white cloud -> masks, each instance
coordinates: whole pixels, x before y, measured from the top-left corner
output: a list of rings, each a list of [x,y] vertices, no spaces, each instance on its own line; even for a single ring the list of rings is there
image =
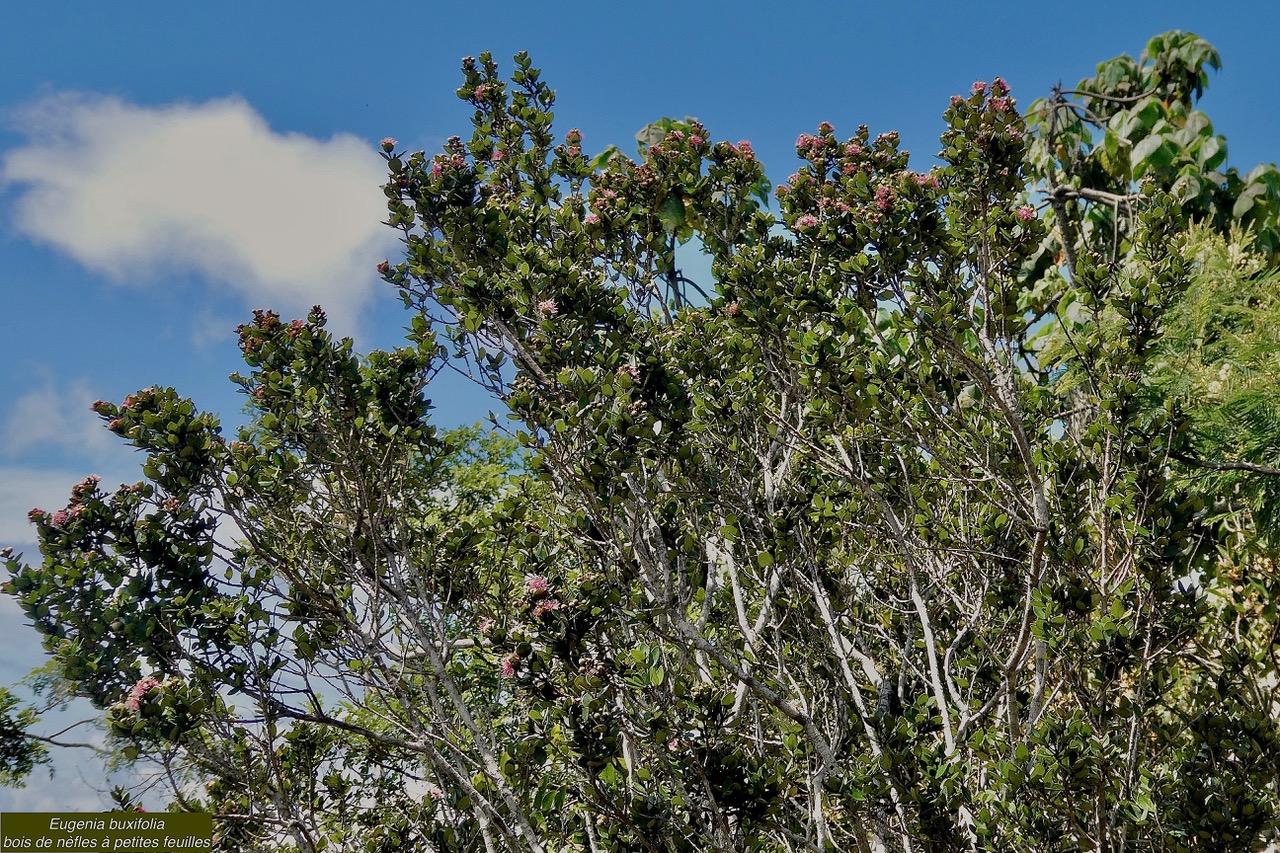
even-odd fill
[[[27,519],[28,510],[37,507],[52,511],[65,507],[69,500],[71,488],[89,472],[74,472],[19,466],[0,466],[0,547],[10,547],[23,552],[29,559],[38,559],[35,548],[35,528]],[[104,477],[104,487],[113,482],[109,477]]]
[[[12,405],[0,431],[0,444],[7,455],[14,456],[42,447],[58,447],[71,453],[100,455],[115,448],[119,443],[104,427],[100,419],[90,409],[95,397],[85,380],[75,380],[62,390],[49,382],[20,396]]]
[[[158,278],[165,274],[194,272],[244,295],[253,306],[266,305],[299,311],[319,302],[341,323],[343,312],[355,312],[377,284],[371,268],[395,246],[395,234],[385,226],[384,165],[370,144],[346,133],[325,140],[274,132],[249,104],[238,96],[196,104],[143,107],[112,97],[62,94],[41,101],[17,114],[17,128],[29,138],[26,145],[8,152],[0,162],[0,184],[20,186],[13,210],[13,223],[22,234],[66,253],[84,266],[118,281]]]

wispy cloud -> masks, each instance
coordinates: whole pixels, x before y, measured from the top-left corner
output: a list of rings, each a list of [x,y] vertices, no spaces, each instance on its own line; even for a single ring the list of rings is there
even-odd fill
[[[370,144],[346,133],[325,140],[273,131],[251,105],[237,97],[192,104],[147,107],[104,96],[63,94],[48,98],[15,113],[16,125],[28,141],[0,159],[0,183],[19,187],[12,213],[13,226],[28,237],[66,253],[87,268],[119,281],[154,280],[165,274],[195,273],[244,295],[251,304],[301,310],[320,302],[338,319],[343,312],[356,312],[377,284],[371,269],[396,241],[385,225],[384,166]]]
[[[89,454],[98,455],[111,450],[120,444],[103,426],[100,420],[90,409],[95,397],[87,382],[76,379],[62,389],[50,381],[21,395],[13,404],[0,429],[0,446],[6,455],[15,457],[38,449],[57,448],[79,455]]]

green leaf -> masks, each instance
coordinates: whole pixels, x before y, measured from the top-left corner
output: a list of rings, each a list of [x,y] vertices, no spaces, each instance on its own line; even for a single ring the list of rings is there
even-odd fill
[[[678,191],[672,191],[664,199],[658,211],[659,218],[668,233],[674,233],[684,225],[686,220],[686,209],[684,199]]]
[[[1136,143],[1130,154],[1130,160],[1134,177],[1139,178],[1152,169],[1159,169],[1169,165],[1173,161],[1175,154],[1175,148],[1168,140],[1158,135],[1151,135]]]

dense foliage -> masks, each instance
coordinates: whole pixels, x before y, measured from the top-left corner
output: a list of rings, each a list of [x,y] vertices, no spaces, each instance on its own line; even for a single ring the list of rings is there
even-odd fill
[[[840,135],[826,122],[796,141],[801,165],[766,204],[769,184],[750,144],[715,142],[695,119],[650,125],[635,160],[612,148],[591,158],[578,131],[552,133],[553,94],[522,54],[508,83],[489,56],[465,60],[459,96],[474,106],[474,134],[431,157],[387,141],[389,223],[404,233],[405,259],[379,267],[412,312],[411,347],[360,359],[326,332],[323,312],[290,323],[267,311],[239,330],[252,423],[227,443],[216,420],[167,388],[97,407],[109,429],[147,453],[144,482],[109,493],[89,478],[58,513],[33,512],[44,561],[9,560],[9,583],[77,691],[102,707],[123,755],[164,773],[179,807],[218,813],[222,849],[476,850],[1252,850],[1280,821],[1273,559],[1277,423],[1274,341],[1277,172],[1221,172],[1226,147],[1192,106],[1218,57],[1194,35],[1155,38],[1142,58],[1104,62],[1097,77],[1021,112],[999,78],[951,99],[937,167],[913,171],[895,133]],[[507,414],[512,434],[433,429],[424,392],[446,356],[466,366]],[[711,255],[712,280],[691,281],[676,261],[683,244]]]

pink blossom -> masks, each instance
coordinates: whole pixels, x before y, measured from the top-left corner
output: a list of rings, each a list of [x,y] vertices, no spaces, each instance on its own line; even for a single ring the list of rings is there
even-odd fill
[[[549,598],[538,602],[531,613],[535,618],[539,618],[548,613],[561,609],[561,604],[557,599]]]
[[[950,105],[953,107],[957,107],[964,103],[964,99],[958,95],[953,95],[950,99]]]
[[[987,84],[983,81],[975,81],[972,86],[971,91],[975,94],[980,94],[985,92]]]
[[[695,135],[691,135],[688,140],[690,144],[694,147],[700,147],[704,144],[705,140],[701,136]]]
[[[1001,97],[991,98],[989,102],[989,109],[996,111],[1005,111],[1009,109],[1011,105],[1011,101],[1007,98]]]
[[[887,211],[892,207],[894,196],[892,189],[890,187],[882,185],[876,189],[874,196],[876,206],[882,210]]]
[[[491,161],[495,162],[499,162],[503,160],[505,156],[505,152],[500,149],[496,149],[490,156]]]
[[[139,399],[131,394],[126,396],[123,402],[123,407],[127,409],[132,408],[138,404]]]
[[[598,224],[600,220],[598,215],[593,212],[586,215],[583,220],[584,224],[589,225],[589,226]]]
[[[125,426],[125,422],[123,418],[115,418],[108,422],[107,426],[109,430],[116,431],[120,430]]]
[[[741,310],[738,302],[735,301],[725,305],[725,312],[731,316],[738,316]]]
[[[1023,206],[1017,210],[1017,214],[1020,220],[1026,222],[1035,218],[1035,214],[1034,209],[1030,206]]]
[[[92,411],[100,415],[106,414],[111,408],[111,404],[102,400],[96,400],[91,406]]]
[[[510,652],[502,658],[500,672],[502,678],[509,679],[514,677],[515,673],[515,667],[521,658],[517,652]]]
[[[444,170],[440,162],[433,162],[430,172],[431,178],[439,178]]]
[[[536,307],[539,312],[545,316],[555,316],[559,311],[557,303],[552,299],[545,299],[538,302]]]
[[[1007,95],[1011,89],[1006,82],[1000,77],[996,77],[992,83],[991,88],[993,93],[997,95]]]
[[[667,139],[681,140],[685,140],[685,135],[683,131],[677,129],[671,131],[668,135]]]
[[[532,574],[525,577],[525,593],[531,597],[546,596],[549,592],[549,584],[544,576]]]
[[[806,214],[798,218],[796,222],[796,230],[808,230],[818,226],[819,222],[816,216],[810,214]]]
[[[737,147],[739,152],[745,160],[751,161],[755,159],[755,154],[752,146],[750,142],[746,140],[743,140],[738,143]]]
[[[583,137],[581,130],[574,128],[567,133],[565,138],[567,143],[571,145],[575,145],[580,143]]]
[[[378,264],[376,268],[379,273],[383,275],[387,274],[390,268],[389,261],[385,259]]]
[[[68,512],[65,510],[59,510],[52,515],[51,520],[51,524],[56,527],[60,527],[66,523],[69,518]]]
[[[809,148],[814,141],[820,141],[810,134],[802,133],[797,138],[795,145],[798,151],[802,151]]]
[[[28,513],[28,520],[33,523],[38,523],[46,518],[47,514],[44,510],[37,508],[33,508]]]
[[[476,101],[482,101],[486,98],[488,91],[487,85],[481,84],[474,89],[474,94],[473,96]]]
[[[854,157],[858,156],[863,152],[859,145],[852,143],[848,143],[845,148],[845,153],[847,156]]]
[[[567,152],[568,156],[573,157],[577,157],[581,156],[581,148],[576,145],[572,145],[568,147]]]
[[[832,125],[828,121],[824,121],[819,124],[818,129],[819,133],[823,134],[827,134],[831,133],[834,129]]]
[[[442,790],[438,786],[432,785],[427,788],[426,792],[427,796],[435,800],[440,800],[444,795]]]
[[[126,707],[131,711],[138,711],[141,701],[151,690],[161,687],[161,683],[153,677],[148,676],[138,681],[130,691],[125,701]]]
[[[396,139],[388,137],[381,140],[380,146],[384,151],[389,153],[394,150],[398,143]]]
[[[484,617],[479,623],[477,627],[477,632],[482,635],[488,635],[492,630],[494,626],[494,620],[488,617]]]

